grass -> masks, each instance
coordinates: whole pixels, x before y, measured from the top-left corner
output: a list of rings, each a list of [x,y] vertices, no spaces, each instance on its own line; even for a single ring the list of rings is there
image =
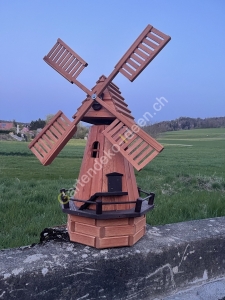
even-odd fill
[[[203,218],[225,216],[225,128],[220,129],[203,129],[165,133],[158,139],[165,147],[164,151],[140,172],[136,172],[137,183],[143,190],[156,192],[155,209],[148,214],[147,219],[151,225],[156,225]],[[28,143],[22,142],[0,141],[0,229],[0,248],[14,247],[38,242],[40,232],[47,227],[66,223],[66,215],[62,213],[57,200],[59,189],[63,187],[68,188],[72,187],[78,175],[85,145],[85,140],[71,140],[50,166],[43,167],[28,148]]]

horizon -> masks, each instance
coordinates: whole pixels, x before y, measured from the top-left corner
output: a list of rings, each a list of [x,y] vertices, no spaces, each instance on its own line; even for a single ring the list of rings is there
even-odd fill
[[[149,126],[159,123],[165,122],[169,122],[181,119],[182,118],[198,119],[202,119],[203,120],[208,119],[225,118],[225,114],[224,116],[220,116],[220,117],[217,116],[204,118],[196,117],[195,118],[186,116],[181,116],[175,119],[165,120],[158,121],[148,124],[147,122],[145,126]],[[26,125],[31,123],[32,121],[36,121],[39,119],[33,120],[32,120],[29,122],[23,122],[15,120],[1,120],[0,118],[0,122],[6,122],[11,123],[15,121],[17,123],[26,124]],[[93,124],[81,121],[82,122],[84,126],[88,126],[89,127],[93,125]],[[188,130],[194,129],[196,128],[192,128]],[[141,127],[143,126],[138,125]],[[40,119],[43,120],[45,119]]]
[[[136,120],[141,118],[147,112],[152,115],[151,122],[159,122],[177,119],[181,116],[187,115],[191,118],[208,118],[214,116],[223,117],[225,110],[225,61],[223,57],[225,50],[225,42],[223,38],[225,30],[225,19],[223,15],[225,4],[224,0],[197,2],[193,0],[188,1],[144,0],[140,2],[122,2],[118,0],[107,2],[100,0],[77,3],[71,0],[65,2],[32,2],[25,0],[18,2],[0,2],[0,22],[2,46],[0,52],[1,67],[0,72],[1,83],[0,88],[0,119],[21,120],[26,123],[39,118],[45,120],[48,114],[55,114],[61,109],[70,120],[72,116],[85,98],[85,94],[75,85],[72,85],[43,61],[43,57],[49,52],[59,37],[88,63],[88,67],[79,75],[78,80],[90,89],[102,74],[109,75],[119,60],[148,24],[152,25],[157,29],[170,36],[171,40],[134,82],[130,83],[122,74],[118,74],[113,81],[120,89],[123,97]]]

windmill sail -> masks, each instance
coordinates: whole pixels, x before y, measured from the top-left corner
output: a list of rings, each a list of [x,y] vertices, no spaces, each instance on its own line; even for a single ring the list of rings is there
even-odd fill
[[[76,53],[67,45],[60,39],[58,39],[56,43],[50,51],[44,58],[44,61],[47,63],[58,72],[68,80],[72,83],[82,71],[88,64]]]
[[[76,131],[76,127],[60,110],[54,117],[49,124],[47,124],[41,132],[29,145],[30,150],[31,150],[43,165],[49,165],[62,149],[73,135]]]
[[[147,66],[155,57],[165,46],[170,40],[170,36],[166,35],[153,27],[154,26],[148,25],[145,29],[128,50],[114,68],[119,68],[119,72],[129,79],[132,83],[136,78]]]
[[[111,142],[116,152],[119,152],[139,171],[146,165],[157,155],[163,150],[163,146],[154,139],[148,135],[139,127],[135,123],[131,126],[126,126],[120,119],[116,119],[102,132],[107,139]]]
[[[46,125],[41,132],[29,145],[30,150],[32,151],[43,165],[49,165],[59,153],[72,137],[75,133],[77,129],[77,125],[83,116],[91,106],[92,101],[90,99],[85,101],[84,101],[78,112],[74,121],[72,122],[60,111],[56,114],[49,124]]]

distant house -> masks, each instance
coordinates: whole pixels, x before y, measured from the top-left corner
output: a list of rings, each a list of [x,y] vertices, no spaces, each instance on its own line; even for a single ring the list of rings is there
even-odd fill
[[[0,130],[9,130],[13,128],[13,122],[0,122]]]
[[[23,133],[28,133],[29,132],[29,128],[25,127],[24,126],[20,132]]]

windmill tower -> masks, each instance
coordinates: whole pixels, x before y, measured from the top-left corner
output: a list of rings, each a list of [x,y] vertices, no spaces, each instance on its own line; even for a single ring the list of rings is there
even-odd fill
[[[62,210],[68,214],[68,229],[70,240],[98,248],[103,248],[123,246],[130,246],[137,242],[145,233],[146,219],[145,214],[154,207],[154,194],[145,192],[138,188],[135,180],[134,169],[140,170],[147,164],[159,153],[163,150],[163,146],[151,137],[135,124],[134,119],[119,89],[112,81],[119,72],[133,82],[136,78],[169,41],[170,37],[157,30],[149,24],[120,60],[108,77],[102,75],[91,90],[78,81],[77,77],[88,64],[59,38],[44,60],[47,63],[68,80],[79,87],[88,95],[74,115],[72,123],[60,110],[51,121],[31,143],[29,147],[44,166],[50,164],[74,134],[80,121],[84,121],[92,124],[84,154],[74,197],[69,199],[65,195],[65,190],[62,190]],[[140,197],[141,192],[145,193],[145,198]]]

